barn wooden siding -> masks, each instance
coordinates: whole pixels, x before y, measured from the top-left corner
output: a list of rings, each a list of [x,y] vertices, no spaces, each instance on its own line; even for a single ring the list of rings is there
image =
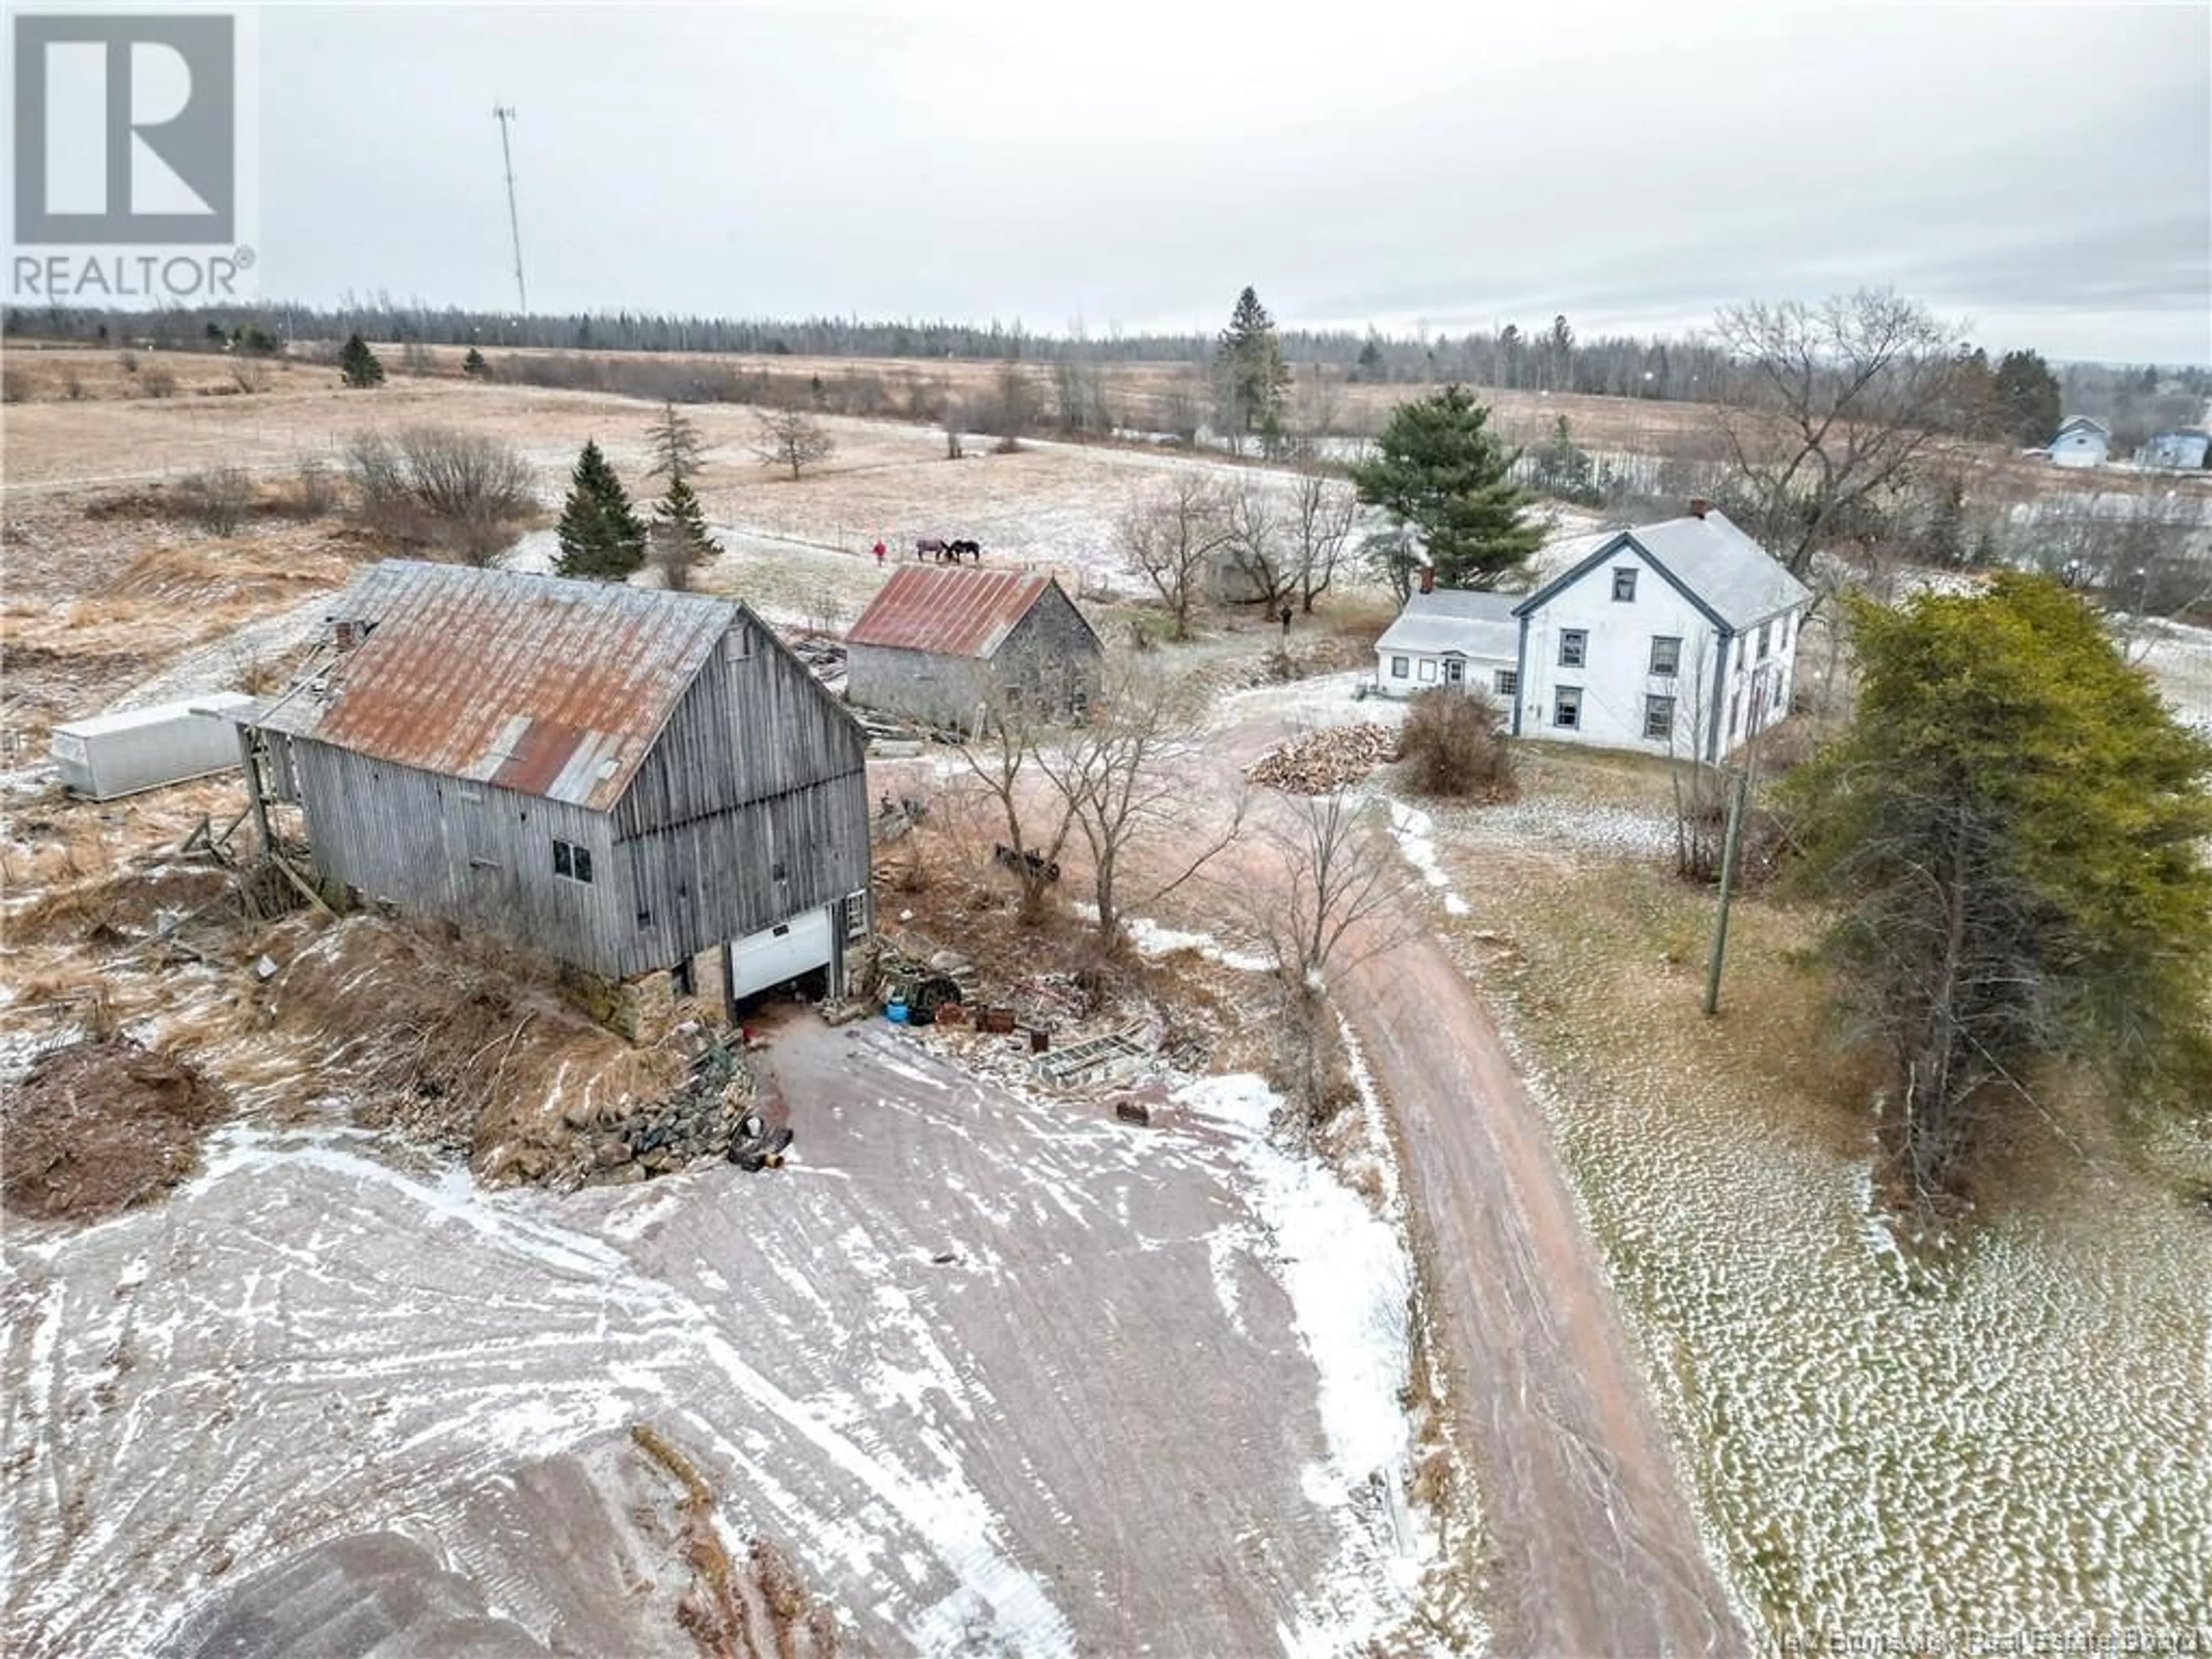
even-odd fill
[[[672,964],[714,944],[763,929],[866,888],[871,871],[865,734],[805,667],[750,619],[735,626],[684,697],[611,817],[611,834],[632,908],[623,973]]]
[[[612,838],[606,814],[365,757],[308,738],[294,738],[292,748],[316,865],[326,878],[353,887],[367,898],[392,901],[404,911],[454,920],[500,934],[594,972],[619,974],[626,913],[616,888]],[[595,880],[589,885],[556,877],[551,860],[556,838],[590,848]]]
[[[866,888],[870,869],[864,737],[849,715],[765,629],[734,611],[731,629],[681,698],[621,797],[607,812],[364,756],[302,736],[290,739],[316,859],[325,876],[412,912],[446,917],[501,934],[585,969],[617,978],[665,967]],[[556,838],[590,850],[594,879],[588,885],[557,875],[552,860]]]

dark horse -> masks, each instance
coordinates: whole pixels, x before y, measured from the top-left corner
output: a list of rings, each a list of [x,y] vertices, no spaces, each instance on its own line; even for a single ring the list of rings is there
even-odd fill
[[[957,562],[964,556],[980,563],[981,549],[978,542],[972,540],[948,540],[935,537],[924,537],[917,539],[915,545],[915,558],[933,557],[939,562]]]

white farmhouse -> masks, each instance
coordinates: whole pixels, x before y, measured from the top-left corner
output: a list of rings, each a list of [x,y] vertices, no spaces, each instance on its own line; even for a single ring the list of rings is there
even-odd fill
[[[2083,416],[2066,419],[2046,449],[2049,458],[2057,465],[2071,467],[2089,467],[2103,465],[2109,456],[2110,430],[2101,423]]]
[[[1555,575],[1528,596],[1433,589],[1427,581],[1377,643],[1376,687],[1386,695],[1407,696],[1438,684],[1485,693],[1510,713],[1512,733],[1717,761],[1789,708],[1801,622],[1813,595],[1784,567],[1718,512],[1699,500],[1686,517],[1580,538],[1551,550]]]

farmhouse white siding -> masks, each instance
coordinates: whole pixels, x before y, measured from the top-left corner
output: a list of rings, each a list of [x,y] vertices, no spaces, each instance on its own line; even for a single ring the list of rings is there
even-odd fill
[[[1721,665],[1717,630],[1695,603],[1674,587],[1632,544],[1560,591],[1528,618],[1518,727],[1522,735],[1663,753],[1708,749]],[[1613,599],[1615,571],[1630,573],[1632,599]],[[1654,737],[1646,723],[1663,708],[1664,727]]]
[[[1811,594],[1785,568],[1718,513],[1703,509],[1680,520],[1584,538],[1565,549],[1560,574],[1528,598],[1440,591],[1414,595],[1377,645],[1376,686],[1387,695],[1411,695],[1435,684],[1487,691],[1510,714],[1515,735],[1717,760],[1788,710],[1800,625]]]

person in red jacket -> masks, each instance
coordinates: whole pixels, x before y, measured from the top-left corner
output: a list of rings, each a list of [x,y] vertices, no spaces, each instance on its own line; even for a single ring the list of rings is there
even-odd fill
[[[879,537],[875,543],[872,550],[875,561],[879,568],[884,564],[886,557],[886,547],[884,543]]]

